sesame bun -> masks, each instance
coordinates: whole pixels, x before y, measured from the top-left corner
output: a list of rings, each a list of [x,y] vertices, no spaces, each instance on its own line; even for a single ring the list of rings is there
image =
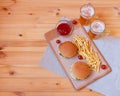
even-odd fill
[[[77,54],[77,50],[78,50],[76,46],[71,42],[70,41],[66,41],[66,42],[60,44],[59,47],[60,54],[64,57],[69,58],[75,56]]]
[[[80,79],[81,80],[85,79],[90,75],[91,71],[89,67],[86,63],[82,62],[78,62],[74,63],[71,67],[71,75],[73,78],[74,79],[78,79],[79,80]]]

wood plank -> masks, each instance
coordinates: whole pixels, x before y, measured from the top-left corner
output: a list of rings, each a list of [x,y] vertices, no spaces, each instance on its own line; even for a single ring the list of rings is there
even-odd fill
[[[25,52],[27,51],[23,52],[19,51],[20,52],[15,51],[17,52],[13,51],[7,52],[3,51],[5,52],[0,52],[0,64],[5,65],[19,65],[26,66],[26,65],[30,66],[34,66],[38,65],[39,61],[40,63],[40,58],[42,57],[43,53],[45,50],[41,52]]]
[[[5,40],[6,39],[6,40],[17,40],[17,41],[25,41],[26,40],[26,41],[38,41],[38,40],[40,41],[40,40],[44,40],[44,32],[42,33],[42,30],[39,30],[39,32],[34,32],[34,31],[31,31],[31,32],[29,30],[25,30],[23,29],[24,31],[23,32],[15,31],[14,32],[10,32],[10,29],[9,32],[8,31],[6,32],[6,31],[1,31],[1,37],[0,40]],[[20,34],[22,34],[22,36]],[[4,32],[4,33],[3,33]],[[41,33],[42,33],[42,34]]]
[[[8,77],[12,78],[10,77],[17,78],[26,78],[24,77],[29,78],[53,78],[51,79],[58,78],[64,78],[60,76],[55,73],[52,72],[48,70],[44,69],[40,67],[38,66],[40,65],[32,66],[24,66],[20,65],[22,66],[14,65],[15,66],[11,65],[0,65],[0,78],[7,77],[8,79]]]
[[[33,17],[39,16],[40,14],[44,14],[41,16],[43,19],[45,14],[46,15],[48,16],[47,18],[49,18],[49,15],[51,18],[51,16],[54,17],[58,17],[62,15],[73,16],[79,16],[80,13],[79,12],[80,9],[79,8],[81,5],[82,4],[78,5],[74,4],[76,5],[65,5],[58,7],[56,7],[56,5],[51,6],[53,7],[41,7],[39,6],[38,8],[34,7],[30,8],[32,7],[21,5],[19,5],[14,8],[15,7],[5,7],[9,9],[7,10],[9,11],[7,12],[3,9],[2,12],[0,14],[2,16],[6,15],[6,16],[11,18],[11,17],[16,15],[20,18],[19,16],[23,16],[24,15],[30,18]],[[106,18],[106,16],[111,16],[109,15],[114,16],[116,15],[112,14],[113,12],[114,14],[114,5],[109,7],[110,6],[97,6],[94,4],[93,4],[96,9],[96,13],[100,13],[103,9],[107,9],[108,10],[104,10],[103,14]],[[56,11],[57,12],[61,13],[58,15],[56,15]],[[60,10],[62,11],[57,11],[58,8],[62,9]],[[71,15],[71,11],[72,13],[74,10],[74,14]],[[8,14],[8,12],[12,12],[10,13],[12,14]],[[71,10],[68,9],[71,7]],[[13,12],[14,9],[14,14]],[[44,10],[46,11],[41,11]],[[1,7],[3,8],[5,8],[3,7]]]
[[[75,91],[68,79],[62,78],[53,78],[55,79],[49,78],[44,79],[46,78],[0,78],[0,91],[19,91],[38,92],[38,91],[41,92],[76,92],[76,89]],[[85,90],[81,90],[84,91],[89,90],[87,89],[83,89]]]
[[[0,40],[0,46],[2,49],[0,50],[4,50],[2,51],[6,50],[7,47],[13,47],[13,48],[16,47],[14,48],[25,47],[23,48],[27,47],[26,48],[32,47],[36,47],[39,48],[37,47],[41,48],[44,47],[48,45],[46,40],[30,41],[20,41],[14,40],[16,41],[12,40],[11,41],[3,40],[5,41]],[[8,49],[9,49],[10,48],[8,48]]]
[[[103,5],[107,6],[110,6],[114,4],[119,5],[119,1],[117,0],[112,1],[112,0],[111,1],[107,0],[99,0],[101,1],[92,0],[88,1],[90,0],[78,1],[80,0],[69,1],[69,3],[68,5],[68,1],[69,0],[62,0],[58,1],[54,0],[48,1],[46,3],[46,0],[40,0],[42,1],[34,0],[24,0],[26,1],[22,0],[17,0],[17,2],[16,3],[26,6],[28,5],[32,7],[32,6],[36,7],[36,5],[39,9],[39,5],[41,7],[46,7],[43,5],[47,5],[48,7],[52,7],[54,5],[58,6],[69,5],[69,4],[71,5],[72,4],[77,6],[81,6],[81,4],[83,4],[91,2],[94,4],[96,4],[98,6],[105,6]],[[2,5],[14,3],[14,1],[3,0],[5,1],[0,1],[1,6]]]
[[[69,18],[75,18],[73,17],[79,18],[79,14],[80,15],[78,11],[79,11],[78,9],[77,13],[75,10],[75,14],[72,15],[72,14],[67,14],[67,9],[64,13],[60,13],[60,15],[58,16],[54,15],[57,13],[51,13],[50,15],[48,14],[44,14],[48,16],[49,17],[46,17],[44,16],[40,18],[39,15],[34,16],[36,15],[31,16],[27,15],[10,15],[12,16],[2,15],[0,17],[1,19],[0,24],[3,24],[6,25],[4,24],[8,25],[6,23],[7,21],[9,25],[10,23],[13,24],[24,24],[22,25],[29,24],[27,25],[33,24],[36,28],[37,24],[44,23],[44,24],[47,23],[55,23],[60,20],[61,16],[65,16]],[[119,15],[120,17],[119,12],[120,11],[108,10],[109,11],[104,13],[106,13],[106,15],[102,14],[99,12],[97,12],[97,16],[98,16],[103,19],[106,20],[108,21],[106,22],[113,22],[109,20],[111,20],[111,16],[114,18],[112,19],[117,18],[119,19]],[[107,13],[110,12],[112,13]],[[72,13],[72,11],[70,12]]]
[[[39,47],[4,47],[3,51],[9,52],[10,51],[20,52],[18,51],[26,52],[44,52],[42,51],[46,49],[46,46],[42,47],[43,46]]]
[[[92,91],[91,93],[91,91],[87,91],[83,92],[85,91],[73,92],[21,92],[18,91],[14,92],[0,92],[0,96],[104,96]]]
[[[45,40],[44,35],[45,32],[47,32],[45,28],[44,29],[40,30],[42,29],[38,29],[34,31],[32,29],[31,32],[29,28],[28,30],[25,29],[24,28],[22,32],[13,31],[9,29],[0,30],[2,31],[0,32],[1,36],[0,41],[14,41],[12,40],[19,41],[38,41]],[[114,21],[116,20],[113,20],[113,22],[114,26],[112,26],[112,20],[111,23],[109,22],[110,25],[108,25],[108,28],[110,28],[111,32],[114,32],[113,37],[114,35],[114,34],[118,34],[116,35],[115,36],[119,35],[117,36],[120,36],[119,32],[120,34],[119,30],[120,30],[119,20],[115,22]],[[22,36],[19,36],[19,34],[22,34]],[[116,27],[113,27],[115,26],[116,24]]]

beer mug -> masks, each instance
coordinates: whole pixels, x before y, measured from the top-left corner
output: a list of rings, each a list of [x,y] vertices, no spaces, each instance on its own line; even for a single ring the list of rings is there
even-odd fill
[[[95,10],[93,6],[90,4],[86,4],[82,6],[81,5],[80,12],[80,19],[79,20],[82,25],[90,25],[90,24],[93,19],[95,14]]]
[[[88,34],[91,39],[96,39],[104,36],[109,35],[110,31],[107,27],[106,29],[106,26],[104,22],[100,20],[95,20],[91,23],[90,28],[90,32],[89,30]]]

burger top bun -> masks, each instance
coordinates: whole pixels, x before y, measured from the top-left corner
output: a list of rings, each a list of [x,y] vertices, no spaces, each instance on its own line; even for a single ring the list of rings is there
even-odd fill
[[[72,73],[74,77],[74,78],[84,80],[82,79],[86,79],[91,73],[91,71],[88,65],[89,64],[87,64],[83,62],[77,62],[73,64],[71,68]]]
[[[60,53],[63,57],[70,58],[76,55],[78,50],[76,46],[71,42],[69,41],[65,41],[67,42],[64,42],[59,45],[59,49]]]

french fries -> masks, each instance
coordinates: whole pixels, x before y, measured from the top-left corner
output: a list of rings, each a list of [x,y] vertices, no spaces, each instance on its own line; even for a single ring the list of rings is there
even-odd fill
[[[89,66],[90,66],[91,70],[98,72],[99,72],[100,67],[100,63],[101,63],[97,53],[95,52],[91,46],[90,42],[88,41],[82,36],[75,35],[73,38],[73,42],[78,48],[78,53],[83,56],[84,60],[85,58],[86,60],[87,61]]]

